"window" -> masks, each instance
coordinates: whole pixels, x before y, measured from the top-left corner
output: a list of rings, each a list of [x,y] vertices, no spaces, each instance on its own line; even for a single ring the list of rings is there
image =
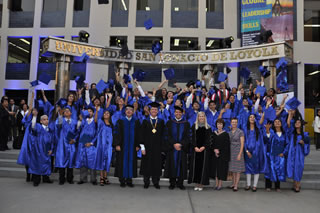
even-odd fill
[[[304,40],[307,41],[316,42],[320,42],[320,1],[305,0],[304,3]]]
[[[172,0],[171,7],[171,27],[184,28],[197,28],[198,26],[198,0]]]
[[[8,53],[6,69],[6,79],[14,79],[25,80],[29,79],[30,65],[31,52],[32,44],[32,37],[8,37]]]
[[[201,49],[198,46],[198,38],[194,38],[180,37],[171,37],[170,42],[170,50],[174,51],[175,50],[177,51],[182,50],[180,51],[187,50],[196,50]]]
[[[219,29],[223,29],[224,27],[224,21],[223,16],[224,18],[223,9],[223,0],[206,0],[206,27],[208,28]]]
[[[92,0],[74,0],[74,4],[73,21],[73,27],[89,27],[90,8],[90,1]]]
[[[128,16],[129,4],[129,0],[112,0],[112,8],[111,23],[111,27],[128,27]]]
[[[319,106],[320,102],[320,84],[319,86],[320,78],[320,64],[305,64],[305,105],[306,107],[310,107]]]
[[[151,50],[152,46],[152,44],[158,41],[159,41],[162,47],[162,37],[150,37],[136,36],[135,39],[135,49],[138,49]]]
[[[162,74],[161,69],[161,65],[147,65],[138,64],[134,65],[134,71],[141,70],[143,70],[146,74],[144,79],[143,82],[161,82],[161,76]]]
[[[65,27],[66,11],[67,1],[63,0],[43,0],[43,4],[41,22],[41,27]]]
[[[110,36],[109,46],[112,47],[120,47],[120,44],[123,43],[127,43],[127,36]]]
[[[221,38],[206,38],[206,50],[217,49],[221,49]]]
[[[9,97],[11,100],[11,98],[14,99],[15,103],[15,104],[19,106],[20,105],[20,101],[23,99],[25,100],[27,104],[29,103],[28,100],[28,90],[26,89],[22,89],[18,90],[14,89],[4,89],[5,93],[5,95]]]
[[[163,1],[161,0],[137,0],[136,27],[144,27],[144,22],[149,19],[152,19],[153,27],[162,27],[163,25]]]
[[[34,18],[35,0],[12,0],[11,3],[10,7],[9,20],[9,27],[12,28],[32,28],[33,26]]]

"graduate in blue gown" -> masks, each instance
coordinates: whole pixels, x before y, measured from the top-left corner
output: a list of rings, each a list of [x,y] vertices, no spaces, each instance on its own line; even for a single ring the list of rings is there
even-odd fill
[[[248,100],[244,98],[243,97],[241,107],[239,108],[239,112],[237,116],[238,120],[238,128],[242,129],[243,131],[247,126],[248,119],[249,117],[251,112],[249,106]]]
[[[280,182],[286,182],[286,161],[288,149],[288,146],[286,133],[283,129],[281,119],[275,119],[273,123],[273,127],[274,128],[270,129],[272,125],[270,122],[266,124],[266,130],[264,136],[264,141],[266,144],[266,151],[267,163],[269,168],[267,173],[265,173],[265,178],[266,180],[265,185],[266,191],[270,191],[272,187],[272,182],[274,182],[276,190],[280,192]]]
[[[53,183],[49,178],[51,174],[51,157],[53,146],[54,132],[48,128],[48,123],[49,123],[47,114],[40,117],[40,124],[36,122],[36,117],[33,118],[31,128],[29,128],[30,134],[32,134],[36,140],[28,141],[29,161],[29,167],[28,172],[33,175],[33,185],[38,186],[41,180],[41,176],[43,176],[43,182],[48,183]]]
[[[80,180],[77,184],[82,184],[87,182],[88,170],[90,170],[90,180],[93,185],[97,185],[95,165],[96,147],[96,123],[98,116],[98,111],[95,112],[95,119],[94,116],[94,108],[90,106],[87,107],[88,116],[82,118],[81,125],[78,131],[80,132],[78,142],[78,146],[76,160],[76,165],[75,167],[80,169]]]
[[[254,175],[254,182],[252,188],[253,192],[257,191],[257,186],[259,178],[259,174],[265,173],[267,169],[267,165],[265,149],[263,139],[262,128],[260,122],[256,122],[255,114],[251,114],[249,117],[248,122],[246,126],[243,130],[245,134],[245,166],[246,168],[245,173],[247,177],[247,187],[244,189],[249,190],[251,187],[251,175]]]
[[[219,116],[219,112],[216,109],[216,104],[215,102],[211,100],[208,104],[209,108],[205,112],[207,119],[208,124],[211,126],[211,130],[214,131],[217,129],[215,123],[216,125],[216,120],[217,120]]]
[[[72,110],[70,106],[66,106],[63,110],[61,110],[58,118],[56,121],[56,131],[58,135],[58,140],[57,145],[56,156],[55,167],[59,168],[59,185],[63,185],[66,179],[65,174],[65,170],[67,170],[67,180],[69,184],[73,184],[73,168],[75,168],[76,162],[77,147],[75,143],[77,138],[77,120],[72,119]]]
[[[140,148],[139,143],[139,131],[140,121],[132,117],[134,109],[132,105],[127,105],[125,109],[125,116],[118,120],[117,123],[114,137],[113,146],[116,150],[116,160],[115,177],[119,178],[121,188],[126,186],[126,185],[130,187],[134,187],[131,179],[137,177],[137,152]]]
[[[80,99],[76,101],[75,99],[75,95],[73,93],[69,93],[67,97],[67,106],[69,106],[71,110],[72,115],[71,116],[73,120],[77,120],[78,118],[79,113]]]
[[[95,169],[100,171],[100,185],[102,186],[105,184],[109,184],[109,180],[107,178],[107,174],[110,170],[110,166],[112,157],[113,129],[113,125],[111,121],[111,115],[109,111],[105,110],[103,115],[103,119],[98,119],[97,124],[98,124],[96,140],[97,143],[96,148],[96,156],[94,166],[95,164]]]
[[[293,190],[296,192],[300,192],[300,182],[302,178],[303,174],[304,166],[304,158],[309,154],[310,150],[310,140],[309,135],[308,133],[303,131],[303,123],[304,121],[298,119],[294,121],[294,128],[293,132],[289,132],[288,134],[289,142],[288,152],[287,165],[287,177],[291,179],[293,179]],[[293,111],[290,110],[289,113],[288,122],[290,122],[293,116]]]

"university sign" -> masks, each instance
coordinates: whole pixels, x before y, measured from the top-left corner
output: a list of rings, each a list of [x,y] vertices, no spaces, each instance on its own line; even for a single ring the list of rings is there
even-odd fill
[[[125,57],[121,57],[119,48],[104,47],[99,45],[87,44],[53,37],[49,37],[43,41],[42,55],[46,55],[54,53],[77,57],[81,57],[85,53],[90,57],[89,61],[99,60],[107,62],[124,62],[142,64],[165,64],[169,65],[174,64],[222,64],[238,62],[248,62],[253,61],[274,59],[284,57],[286,57],[292,60],[292,47],[285,42],[281,42],[261,45],[230,49],[198,51],[178,51],[162,52],[156,55],[154,55],[151,51],[141,50],[131,50]]]

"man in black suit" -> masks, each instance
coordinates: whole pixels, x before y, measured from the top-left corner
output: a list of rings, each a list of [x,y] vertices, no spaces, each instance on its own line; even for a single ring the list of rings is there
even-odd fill
[[[7,96],[3,96],[1,99],[0,112],[0,151],[4,151],[9,149],[7,145],[8,139],[8,135],[10,127],[9,122],[9,117],[10,115],[8,109],[9,104],[8,100],[9,101]],[[10,112],[11,114],[13,113],[11,112]]]

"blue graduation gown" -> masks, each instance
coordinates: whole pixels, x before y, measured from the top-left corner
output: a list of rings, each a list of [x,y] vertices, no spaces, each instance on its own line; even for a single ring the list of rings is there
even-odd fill
[[[264,138],[264,140],[266,144],[266,154],[267,160],[268,172],[265,173],[265,178],[269,179],[274,182],[278,181],[285,182],[286,180],[286,158],[288,149],[288,146],[286,134],[282,133],[282,134],[279,138],[278,134],[271,130],[270,131],[270,138],[267,138],[265,133]],[[278,156],[282,153],[285,155],[282,157]]]
[[[112,156],[112,152],[113,134],[113,130],[111,126],[106,125],[104,121],[99,119],[98,123],[98,127],[96,139],[97,143],[96,150],[96,156],[94,166],[95,164],[94,169],[99,170],[108,171],[109,173]]]
[[[299,141],[302,140],[302,136],[298,134],[296,141],[296,146],[294,143],[294,134],[291,134],[290,137],[288,150],[287,169],[287,176],[295,181],[301,181],[303,173],[304,167],[304,158],[309,154],[310,150],[310,140],[309,135],[307,132],[303,132],[304,136],[303,142],[304,140],[304,145],[299,144]]]
[[[32,118],[33,117],[31,113],[29,116],[25,116],[22,121],[23,124],[26,130],[24,136],[20,152],[17,160],[17,164],[28,166],[29,166],[30,157],[29,154],[29,149],[28,145],[29,141],[33,141],[35,140],[35,136],[33,134],[32,135],[30,130],[31,126]]]
[[[96,149],[95,145],[96,141],[96,124],[93,120],[89,125],[86,119],[85,118],[82,122],[80,130],[80,135],[78,141],[78,147],[76,159],[76,168],[83,168],[94,169],[95,158],[96,154]],[[81,141],[82,136],[86,136],[88,137],[88,141]],[[95,144],[89,147],[85,147],[85,143],[87,143],[88,142]]]
[[[205,111],[206,117],[207,117],[207,121],[210,126],[213,132],[214,131],[217,129],[216,124],[216,120],[217,120],[219,116],[219,112],[217,111],[214,116],[211,111],[209,109]]]
[[[250,112],[243,107],[242,107],[239,112],[238,117],[237,115],[238,119],[238,128],[243,130],[246,129],[249,116],[250,116]]]
[[[32,174],[41,175],[50,175],[51,173],[51,157],[52,156],[48,155],[48,152],[53,149],[53,136],[54,134],[51,130],[47,131],[43,128],[41,124],[37,123],[34,129],[33,130],[30,126],[29,130],[33,136],[34,134],[35,140],[31,141],[28,141],[28,147],[29,155],[30,157],[28,167],[29,165],[28,173]]]
[[[187,108],[186,112],[186,116],[188,121],[191,127],[193,124],[194,124],[197,118],[197,113],[192,107],[188,107],[190,108]]]
[[[76,151],[76,144],[69,144],[69,140],[67,137],[69,132],[75,134],[77,134],[77,120],[75,120],[71,119],[71,123],[69,124],[68,124],[64,117],[63,120],[62,124],[58,124],[59,117],[56,121],[56,129],[58,136],[58,140],[56,154],[55,167],[60,168],[73,168],[75,167],[76,157],[77,152]],[[76,136],[75,138],[72,139],[76,139]]]
[[[267,167],[267,163],[265,149],[263,139],[263,135],[260,129],[259,132],[258,140],[256,140],[256,135],[255,131],[247,130],[247,128],[244,128],[243,130],[245,134],[245,142],[244,147],[245,145],[245,150],[247,150],[251,153],[252,157],[250,159],[246,153],[245,154],[245,166],[246,168],[245,173],[248,174],[255,174],[266,173],[268,168]]]

